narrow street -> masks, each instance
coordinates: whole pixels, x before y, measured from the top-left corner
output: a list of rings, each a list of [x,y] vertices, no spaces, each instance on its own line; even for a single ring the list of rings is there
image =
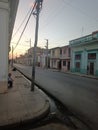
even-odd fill
[[[76,114],[78,116],[83,120],[87,122],[94,130],[97,130],[98,128],[98,105],[97,101],[98,97],[98,80],[92,79],[87,78],[74,75],[62,73],[60,72],[49,70],[44,70],[40,68],[37,68],[36,71],[36,81],[42,88],[55,97],[60,101],[66,106],[67,106],[69,110]],[[17,65],[17,68],[21,70],[27,77],[31,78],[31,67],[19,65]]]

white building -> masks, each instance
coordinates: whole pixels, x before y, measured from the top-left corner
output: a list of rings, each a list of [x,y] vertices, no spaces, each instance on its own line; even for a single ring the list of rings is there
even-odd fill
[[[7,89],[8,72],[8,55],[10,47],[8,46],[10,46],[10,42],[11,38],[14,25],[16,14],[19,1],[20,0],[0,0],[0,93],[2,93],[6,91]]]

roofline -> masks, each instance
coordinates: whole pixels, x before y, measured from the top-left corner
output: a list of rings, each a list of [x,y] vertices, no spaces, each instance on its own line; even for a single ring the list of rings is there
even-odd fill
[[[91,34],[81,37],[71,40],[69,42],[80,39],[81,38],[88,37],[86,36],[91,36],[93,34]]]

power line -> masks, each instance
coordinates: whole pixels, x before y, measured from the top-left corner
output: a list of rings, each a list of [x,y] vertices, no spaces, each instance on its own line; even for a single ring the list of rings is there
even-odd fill
[[[42,28],[41,31],[44,30],[46,27],[48,27],[49,24],[53,23],[53,20],[56,19],[56,17],[58,17],[63,9],[65,7],[60,4],[57,8],[53,10],[53,12],[50,15],[47,21],[48,21],[48,23],[45,22],[46,24],[43,25],[41,28]],[[56,10],[56,12],[54,12]],[[54,12],[54,13],[53,13]],[[52,15],[51,15],[52,14]]]
[[[32,9],[30,14],[24,27],[22,32],[16,45],[13,50],[14,51],[18,45],[24,32],[27,26],[31,16],[33,13],[35,7],[36,5],[36,0],[35,1],[33,8],[33,9]]]
[[[90,16],[84,11],[78,7],[74,6],[70,3],[68,1],[62,0],[63,4],[64,2],[64,6],[66,5],[65,4],[71,7],[72,8],[76,9],[77,10],[82,14],[88,17],[94,21],[98,22],[98,20],[95,18],[91,16]],[[49,16],[50,20],[51,21],[47,20],[48,22],[47,24],[45,21],[46,25],[45,23],[43,27],[42,25],[41,33],[42,31],[43,30],[47,27],[52,23],[53,23],[53,19],[55,18],[59,15],[57,14],[60,14],[60,11],[58,10],[57,9],[56,13],[55,13],[53,18],[52,17],[50,18]],[[62,4],[58,5],[60,6]],[[61,12],[63,10],[62,8]],[[53,13],[52,14],[53,16]],[[61,7],[62,7],[62,6],[61,6]],[[64,8],[64,7],[63,7],[63,8]]]
[[[20,44],[19,46],[30,47],[29,45]],[[16,44],[15,42],[14,44]],[[13,43],[12,42],[12,44],[13,44]]]
[[[29,14],[32,8],[30,8],[30,9],[27,13],[25,17],[21,23],[16,31],[13,36],[12,39],[14,38],[22,26]]]
[[[64,4],[66,4],[71,7],[77,10],[84,15],[97,22],[98,22],[98,18],[97,20],[96,18],[89,15],[84,11],[78,7],[74,6],[70,3],[68,1],[62,0]]]

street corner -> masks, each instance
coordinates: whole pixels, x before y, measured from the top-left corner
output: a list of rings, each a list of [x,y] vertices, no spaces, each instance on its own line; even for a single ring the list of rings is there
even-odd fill
[[[49,101],[43,96],[42,96],[41,92],[36,89],[35,88],[33,93],[30,88],[31,84],[20,72],[16,71],[15,72],[11,71],[9,72],[12,72],[13,78],[14,76],[14,80],[13,87],[10,89],[8,89],[8,92],[5,97],[3,94],[2,97],[0,100],[3,104],[0,108],[1,112],[0,110],[0,128],[2,127],[3,129],[6,125],[9,129],[10,128],[14,125],[18,126],[18,125],[22,123],[23,124],[30,122],[36,121],[42,118],[48,114],[50,109]],[[2,122],[3,117],[5,117],[3,123]],[[3,103],[4,102],[6,103]]]

